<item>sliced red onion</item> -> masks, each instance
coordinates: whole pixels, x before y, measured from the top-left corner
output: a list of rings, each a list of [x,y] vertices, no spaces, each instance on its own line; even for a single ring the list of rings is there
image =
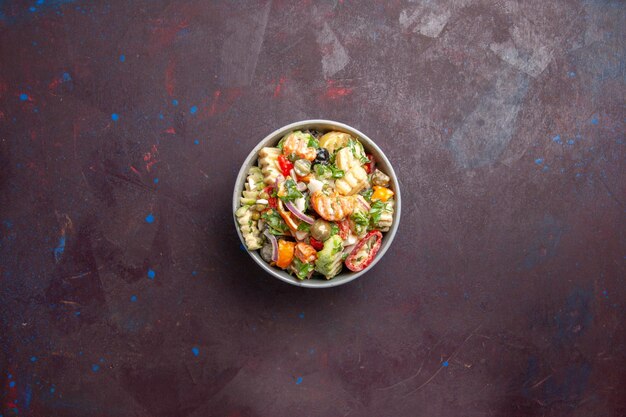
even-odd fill
[[[297,190],[301,192],[305,192],[303,191],[307,190],[307,185],[303,182],[298,182],[296,186]]]
[[[360,196],[357,196],[357,201],[362,208],[367,212],[369,212],[371,208],[371,207],[367,202],[364,197]]]
[[[279,184],[283,182],[285,179],[283,175],[281,174],[279,174],[276,178],[276,179],[273,186],[277,188]]]
[[[300,211],[290,202],[286,202],[285,205],[297,218],[309,224],[313,224],[315,221],[315,219],[307,215]]]
[[[278,260],[278,245],[277,240],[274,235],[273,235],[266,229],[263,233],[266,238],[268,239],[272,246],[272,254],[271,258],[274,263]]]
[[[294,181],[297,182],[297,177],[294,169],[291,169],[290,174]]]

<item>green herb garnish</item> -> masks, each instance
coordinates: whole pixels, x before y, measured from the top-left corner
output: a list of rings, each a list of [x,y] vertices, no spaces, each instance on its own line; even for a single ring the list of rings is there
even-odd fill
[[[285,235],[289,230],[287,225],[279,214],[275,210],[269,209],[271,210],[266,211],[261,214],[261,217],[269,227],[269,232],[274,235]]]
[[[302,280],[306,279],[313,270],[315,266],[311,263],[304,263],[294,256],[292,263],[295,272],[298,279]]]
[[[295,181],[289,176],[284,183],[286,194],[285,196],[280,197],[282,201],[288,202],[286,201],[292,202],[299,198],[303,198],[303,194],[297,190],[297,186]]]
[[[329,167],[332,173],[332,178],[337,179],[342,178],[344,175],[344,171],[339,169],[335,166],[333,165],[329,165]]]

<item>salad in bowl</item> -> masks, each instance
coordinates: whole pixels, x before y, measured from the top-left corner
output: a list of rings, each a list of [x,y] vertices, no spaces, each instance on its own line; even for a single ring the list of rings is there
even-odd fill
[[[322,128],[315,125],[288,130],[276,138],[277,142],[258,147],[252,162],[243,173],[243,187],[239,188],[238,206],[235,211],[235,219],[241,239],[250,253],[256,253],[269,269],[288,274],[297,281],[331,280],[339,275],[362,273],[382,256],[381,249],[385,236],[395,225],[398,194],[396,179],[386,158],[384,165],[377,163],[377,157],[364,146],[362,137],[344,129]]]

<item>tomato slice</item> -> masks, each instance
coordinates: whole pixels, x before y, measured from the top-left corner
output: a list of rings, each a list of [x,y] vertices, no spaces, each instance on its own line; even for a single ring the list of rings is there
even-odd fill
[[[352,271],[356,272],[361,271],[371,264],[381,246],[382,240],[382,232],[375,230],[367,233],[365,237],[359,241],[345,261],[346,267]]]

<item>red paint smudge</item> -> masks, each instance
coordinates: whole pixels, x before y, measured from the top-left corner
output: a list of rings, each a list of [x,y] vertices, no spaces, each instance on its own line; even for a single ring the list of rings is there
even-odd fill
[[[141,176],[140,172],[133,166],[131,164],[130,168],[132,172],[139,176]]]
[[[335,99],[346,96],[352,93],[352,89],[345,87],[336,86],[334,80],[328,80],[326,90],[323,96],[327,99]]]
[[[52,80],[52,81],[48,86],[48,88],[49,90],[53,90],[57,88],[62,82],[62,79],[60,78],[56,78]]]
[[[155,53],[172,44],[180,30],[188,27],[189,23],[187,19],[173,18],[164,18],[155,19],[150,22],[152,34],[152,43],[149,48],[151,53]],[[172,19],[172,21],[168,20]]]
[[[167,128],[164,132],[170,134],[176,134],[176,132],[174,128],[175,127],[171,127]]]
[[[158,154],[158,150],[156,145],[152,145],[152,147],[150,151],[144,154],[143,159],[145,163],[146,161],[146,169],[149,173],[153,165],[159,162],[156,158]]]
[[[281,76],[278,83],[275,88],[274,91],[274,97],[278,97],[281,91],[283,85],[287,79],[286,77]]]
[[[174,76],[175,66],[175,62],[174,60],[170,60],[167,66],[165,74],[165,83],[166,91],[171,98],[174,94],[175,82]]]
[[[213,100],[210,106],[209,111],[209,115],[214,115],[216,112],[217,104],[219,100],[220,94],[221,96],[221,92],[220,90],[216,90],[214,93]]]
[[[216,114],[227,112],[234,103],[243,93],[240,88],[229,88],[222,90],[217,90],[214,92],[213,99],[209,107],[208,111],[208,115],[212,116]]]

